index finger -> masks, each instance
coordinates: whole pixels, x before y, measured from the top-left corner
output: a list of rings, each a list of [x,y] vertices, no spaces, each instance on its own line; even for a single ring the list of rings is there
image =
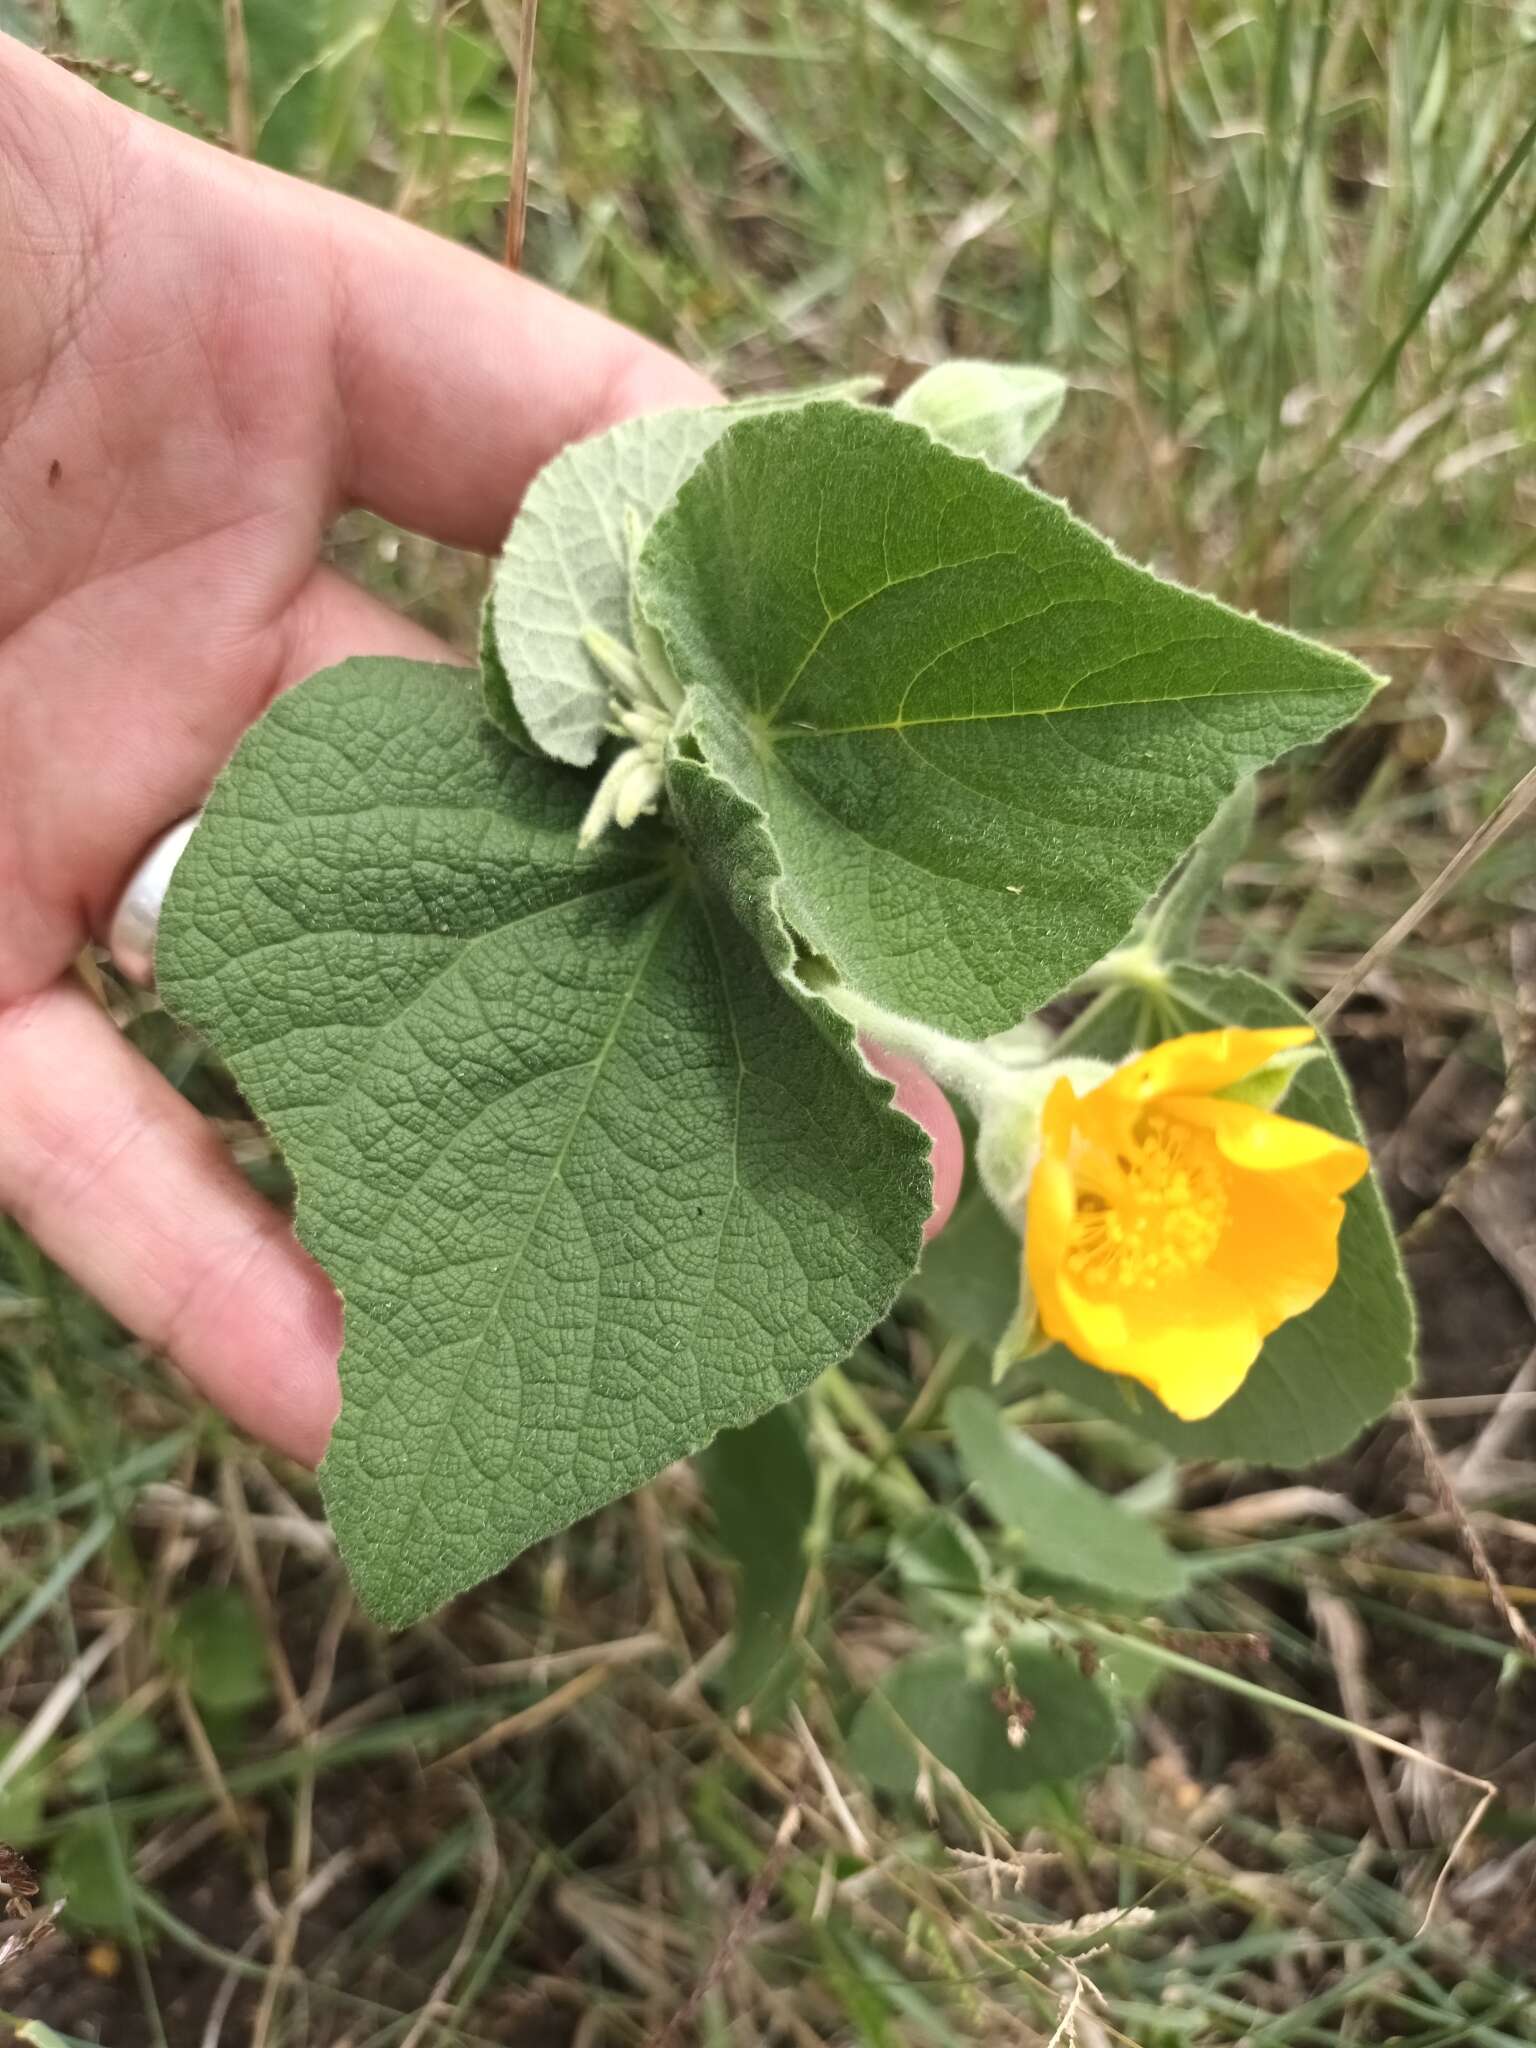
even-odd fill
[[[341,492],[348,500],[447,544],[490,552],[500,547],[527,483],[562,447],[637,414],[718,401],[719,392],[673,354],[609,319],[408,223],[335,195],[326,195],[324,209],[335,304],[334,353],[337,399],[343,422]]]

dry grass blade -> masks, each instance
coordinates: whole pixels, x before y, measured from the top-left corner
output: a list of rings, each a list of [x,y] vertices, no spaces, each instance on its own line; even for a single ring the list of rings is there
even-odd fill
[[[676,2048],[690,2037],[688,2032],[710,1990],[720,1980],[761,1915],[791,1851],[801,1820],[801,1811],[793,1805],[784,1813],[769,1851],[755,1877],[745,1900],[691,1994],[663,2029],[651,2039],[647,2048]]]
[[[534,83],[534,59],[539,0],[522,0],[516,79],[517,92],[510,172],[504,260],[509,270],[520,270],[525,237],[528,177],[528,159]]]
[[[254,141],[254,127],[251,86],[251,62],[243,0],[223,0],[223,28],[226,68],[229,141],[232,150],[243,157],[251,154]]]
[[[1412,1398],[1405,1395],[1398,1406],[1411,1431],[1426,1473],[1472,1565],[1516,1645],[1536,1661],[1536,1636],[1509,1596],[1492,1565],[1486,1549],[1442,1462],[1437,1448]]]
[[[1428,913],[1438,905],[1472,867],[1495,845],[1536,801],[1536,768],[1530,769],[1502,801],[1492,814],[1471,834],[1448,863],[1408,909],[1329,990],[1310,1011],[1310,1021],[1320,1028],[1326,1026],[1366,981],[1371,974],[1414,931]]]
[[[440,1772],[461,1768],[510,1740],[542,1729],[569,1711],[581,1701],[607,1684],[612,1676],[612,1666],[594,1665],[584,1670],[544,1698],[498,1722],[464,1745],[436,1761],[430,1768]]]

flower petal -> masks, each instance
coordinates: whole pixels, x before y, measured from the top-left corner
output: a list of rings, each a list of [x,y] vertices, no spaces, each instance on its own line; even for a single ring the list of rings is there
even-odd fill
[[[1266,1336],[1286,1321],[1314,1306],[1333,1284],[1338,1272],[1338,1239],[1345,1212],[1342,1200],[1278,1176],[1234,1176],[1230,1184],[1227,1228],[1209,1268],[1213,1278],[1241,1288],[1250,1299],[1259,1328]]]
[[[1041,1156],[1031,1180],[1027,1204],[1023,1271],[1037,1301],[1043,1326],[1054,1336],[1050,1323],[1056,1307],[1058,1281],[1062,1272],[1075,1218],[1075,1185],[1069,1168],[1061,1158],[1047,1151]]]
[[[1093,1299],[1063,1279],[1050,1316],[1041,1308],[1045,1331],[1091,1365],[1136,1380],[1150,1389],[1176,1417],[1193,1422],[1211,1414],[1235,1393],[1257,1357],[1264,1337],[1243,1287],[1208,1270],[1195,1283],[1145,1296],[1122,1294],[1114,1302]]]
[[[1120,1067],[1102,1087],[1126,1102],[1146,1102],[1167,1094],[1204,1095],[1236,1083],[1266,1064],[1275,1055],[1313,1043],[1315,1035],[1309,1026],[1254,1030],[1232,1027],[1214,1031],[1188,1034],[1165,1041]]]
[[[1370,1168],[1369,1152],[1364,1147],[1313,1124],[1285,1117],[1235,1100],[1179,1095],[1168,1098],[1161,1106],[1164,1112],[1211,1132],[1225,1161],[1244,1172],[1268,1175],[1301,1173],[1318,1194],[1339,1195],[1362,1179]]]

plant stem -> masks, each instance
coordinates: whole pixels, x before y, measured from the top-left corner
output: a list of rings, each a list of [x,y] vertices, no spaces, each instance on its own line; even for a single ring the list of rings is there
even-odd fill
[[[937,1082],[961,1096],[977,1112],[1011,1086],[1017,1075],[980,1043],[960,1040],[871,1002],[843,984],[835,983],[816,992],[858,1031],[889,1050],[915,1058]]]

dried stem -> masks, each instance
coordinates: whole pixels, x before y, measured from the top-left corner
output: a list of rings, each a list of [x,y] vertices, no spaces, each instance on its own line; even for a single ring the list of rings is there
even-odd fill
[[[250,156],[254,142],[254,125],[251,95],[250,51],[244,15],[244,0],[223,0],[223,16],[228,108],[227,114],[230,148],[240,156]]]
[[[1481,1580],[1512,1639],[1525,1654],[1536,1661],[1536,1635],[1510,1599],[1494,1569],[1486,1549],[1441,1460],[1438,1449],[1412,1398],[1404,1395],[1398,1407],[1408,1425],[1429,1480],[1458,1537],[1472,1567]]]
[[[213,144],[224,149],[232,148],[231,137],[173,86],[146,68],[121,60],[95,58],[56,49],[49,49],[43,53],[60,67],[98,83],[107,78],[118,80],[156,98]]]
[[[1309,1020],[1320,1028],[1328,1024],[1373,972],[1417,927],[1424,917],[1451,891],[1473,865],[1515,825],[1536,800],[1536,767],[1528,771],[1486,820],[1468,838],[1407,911],[1343,974],[1313,1008]]]
[[[525,233],[528,175],[528,157],[533,95],[534,55],[539,0],[522,0],[517,70],[517,89],[506,227],[505,264],[513,272],[521,268]]]

